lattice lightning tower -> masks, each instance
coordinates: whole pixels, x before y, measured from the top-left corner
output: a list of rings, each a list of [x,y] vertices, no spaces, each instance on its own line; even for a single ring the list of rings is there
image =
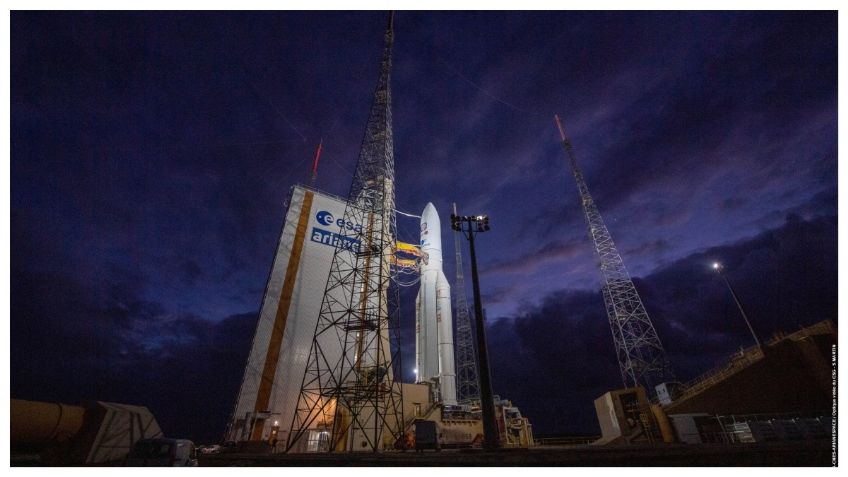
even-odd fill
[[[456,374],[457,400],[461,403],[467,403],[480,400],[479,384],[474,346],[472,329],[465,290],[460,239],[461,234],[455,234],[456,270],[457,276],[454,290],[456,326],[455,346],[456,350]],[[453,204],[454,215],[457,215],[456,204]]]
[[[390,74],[393,39],[393,19],[389,16],[379,78],[370,111],[341,226],[309,355],[287,449],[291,448],[311,430],[324,430],[328,438],[323,449],[330,452],[367,450],[376,451],[392,447],[401,434],[403,426],[398,311],[398,290],[390,269],[396,246],[396,228]]]
[[[674,380],[673,373],[660,340],[614,243],[590,194],[584,178],[576,162],[571,145],[564,132],[559,117],[554,117],[579,191],[589,234],[593,241],[599,260],[599,264],[605,283],[602,291],[622,377],[625,387],[643,385],[649,394],[655,394],[654,386],[661,383]]]

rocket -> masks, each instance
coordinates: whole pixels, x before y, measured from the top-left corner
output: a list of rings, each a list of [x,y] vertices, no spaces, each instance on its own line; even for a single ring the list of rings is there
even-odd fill
[[[443,272],[441,226],[438,214],[432,203],[428,203],[422,212],[421,223],[420,248],[423,253],[420,268],[420,286],[416,301],[416,382],[435,382],[438,386],[441,402],[448,405],[456,405],[456,388],[450,286]]]

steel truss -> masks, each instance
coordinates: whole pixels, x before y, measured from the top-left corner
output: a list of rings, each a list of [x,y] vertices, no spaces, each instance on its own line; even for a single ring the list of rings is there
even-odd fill
[[[663,382],[674,381],[674,373],[668,361],[662,344],[650,319],[639,295],[596,205],[591,196],[582,173],[576,162],[571,143],[565,135],[558,117],[555,117],[571,168],[578,187],[589,233],[598,256],[600,269],[605,281],[602,291],[624,387],[644,386],[649,395],[655,394],[655,386]]]
[[[455,301],[456,331],[455,341],[456,353],[456,375],[457,399],[459,403],[468,403],[480,400],[480,394],[472,328],[465,290],[462,257],[460,239],[460,234],[454,234],[455,238],[456,271],[457,275],[454,296]],[[454,203],[454,214],[456,215],[456,207]]]
[[[326,431],[320,450],[331,452],[356,451],[377,451],[392,447],[401,436],[403,423],[398,306],[399,293],[391,265],[396,250],[396,226],[390,77],[393,30],[391,16],[386,31],[380,73],[340,230],[309,355],[287,448],[291,450],[311,431]]]

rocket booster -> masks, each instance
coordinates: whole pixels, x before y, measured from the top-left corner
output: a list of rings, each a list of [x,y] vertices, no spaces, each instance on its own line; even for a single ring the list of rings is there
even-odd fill
[[[450,286],[444,274],[442,264],[441,224],[438,214],[432,203],[427,203],[421,217],[420,247],[423,253],[420,275],[420,286],[416,302],[416,348],[417,382],[434,381],[438,383],[442,402],[449,405],[456,405],[456,390]]]

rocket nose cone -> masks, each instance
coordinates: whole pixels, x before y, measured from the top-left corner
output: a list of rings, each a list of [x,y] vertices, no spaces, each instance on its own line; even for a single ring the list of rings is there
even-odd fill
[[[440,228],[440,221],[438,213],[435,207],[432,202],[428,202],[423,211],[421,217],[422,225],[425,223],[429,223],[431,227]]]
[[[441,225],[438,213],[432,203],[428,202],[423,211],[421,217],[421,228],[420,245],[423,250],[427,250],[433,259],[441,260]]]

